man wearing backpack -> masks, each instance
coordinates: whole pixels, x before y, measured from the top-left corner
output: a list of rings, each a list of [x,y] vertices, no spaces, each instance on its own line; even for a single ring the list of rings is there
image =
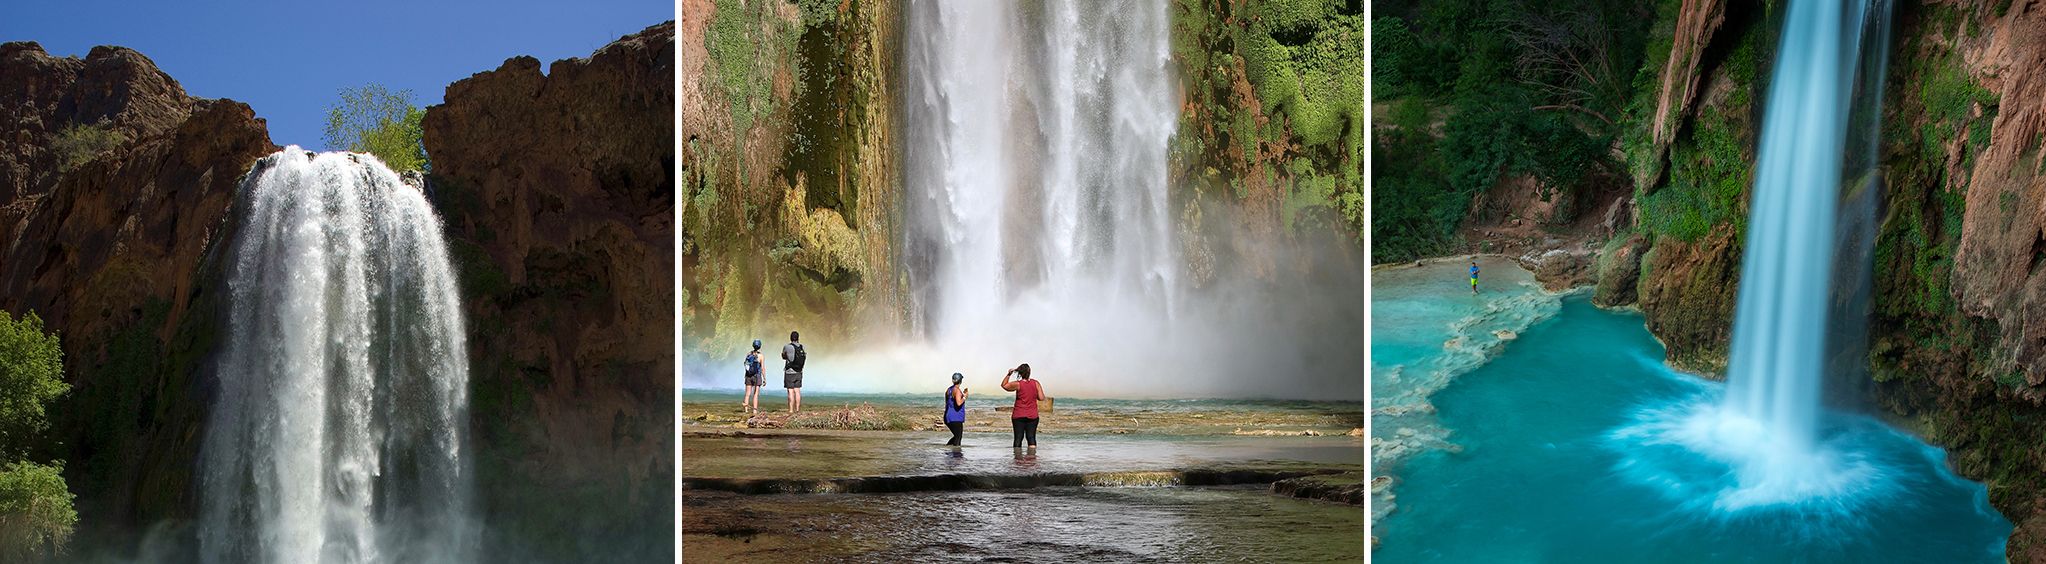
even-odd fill
[[[802,382],[802,371],[806,363],[806,353],[802,345],[799,341],[800,334],[793,330],[790,334],[790,342],[782,349],[782,358],[785,362],[784,375],[784,388],[787,389],[789,413],[793,414],[800,411],[800,389]]]

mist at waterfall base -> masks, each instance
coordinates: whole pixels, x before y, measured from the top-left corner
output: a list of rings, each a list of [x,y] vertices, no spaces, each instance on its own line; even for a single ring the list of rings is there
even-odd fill
[[[1006,371],[1025,361],[1055,395],[1112,398],[1258,398],[1362,401],[1362,364],[1358,343],[1363,341],[1361,281],[1326,272],[1327,276],[1271,282],[1232,276],[1220,287],[1189,291],[1185,306],[1169,315],[1141,304],[1086,297],[1055,297],[1043,291],[1026,291],[999,309],[967,320],[959,330],[841,353],[819,353],[831,347],[813,347],[805,377],[805,390],[864,392],[943,391],[952,372],[963,372],[969,385],[991,392]]]
[[[858,343],[810,341],[805,390],[860,392],[941,391],[954,371],[967,375],[968,385],[991,389],[1006,370],[1027,362],[1051,393],[1121,398],[1236,397],[1343,399],[1362,398],[1363,255],[1328,212],[1322,225],[1304,213],[1293,236],[1258,234],[1230,204],[1194,201],[1191,187],[1172,186],[1168,148],[1179,127],[1177,85],[1172,73],[1169,6],[1157,0],[1080,3],[910,2],[904,16],[902,123],[904,239],[900,254],[907,286],[909,327],[875,327]],[[685,378],[686,387],[738,388],[738,359],[698,359]],[[771,360],[791,328],[760,328]]]
[[[476,558],[481,530],[473,509],[474,462],[467,435],[469,363],[460,300],[440,221],[419,188],[409,186],[372,156],[346,153],[309,154],[293,146],[261,159],[242,182],[234,211],[235,236],[213,260],[227,260],[226,332],[218,355],[217,384],[199,463],[198,558],[207,562],[469,562]]]

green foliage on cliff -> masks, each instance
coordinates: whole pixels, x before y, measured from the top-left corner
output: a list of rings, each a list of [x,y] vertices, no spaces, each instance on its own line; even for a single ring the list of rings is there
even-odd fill
[[[103,125],[73,125],[60,131],[51,144],[51,150],[57,155],[59,172],[67,172],[95,159],[104,152],[127,142],[126,136]]]
[[[1884,222],[1875,247],[1876,291],[1890,299],[1877,300],[1877,314],[1899,324],[1902,333],[1924,339],[1944,339],[1962,332],[1954,328],[1966,323],[1955,310],[1951,290],[1952,271],[1963,224],[1965,179],[1949,176],[1957,163],[1962,171],[1987,141],[1987,124],[1994,119],[1998,99],[1972,81],[1956,52],[1895,58],[1886,97],[1902,109],[1901,116],[1884,121],[1886,187],[1891,217]],[[1968,136],[1958,163],[1949,162],[1948,146],[1960,135]],[[1927,15],[1933,20],[1952,19],[1951,11],[1937,8]],[[1914,36],[1902,52],[1915,52],[1926,47]]]
[[[1924,123],[1920,132],[1920,154],[1925,158],[1935,160],[1943,159],[1949,143],[1960,135],[1968,136],[1963,167],[1972,164],[1972,159],[1988,141],[1989,126],[1993,122],[1999,101],[1995,95],[1973,83],[1956,55],[1934,63],[1917,75],[1914,85],[1918,98],[1923,103]],[[1980,118],[1973,114],[1979,110]]]
[[[1173,11],[1172,47],[1185,95],[1179,134],[1174,137],[1171,153],[1176,169],[1197,192],[1213,193],[1258,209],[1277,209],[1279,224],[1294,232],[1319,230],[1326,219],[1362,238],[1365,208],[1363,170],[1365,146],[1363,42],[1366,22],[1359,3],[1333,0],[1278,0],[1255,2],[1176,0]]]
[[[718,2],[702,41],[709,57],[703,81],[713,102],[726,105],[729,117],[707,116],[712,126],[693,132],[680,148],[683,276],[681,295],[685,363],[704,358],[737,358],[741,344],[762,336],[755,328],[775,328],[769,334],[797,328],[816,339],[839,339],[857,327],[851,321],[866,308],[887,308],[893,282],[888,264],[893,204],[891,136],[887,84],[894,79],[888,34],[896,18],[889,3],[843,3],[833,0]]]
[[[1364,59],[1362,49],[1364,33],[1362,15],[1338,16],[1334,0],[1282,0],[1254,4],[1259,16],[1246,38],[1249,43],[1245,58],[1246,73],[1261,100],[1289,118],[1294,130],[1308,146],[1334,143],[1347,127],[1356,130],[1362,128]]]
[[[1632,94],[1625,109],[1620,140],[1623,159],[1629,171],[1633,171],[1637,177],[1659,177],[1663,163],[1652,142],[1652,128],[1661,87],[1661,74],[1673,46],[1675,26],[1681,5],[1678,0],[1659,0],[1655,5],[1656,13],[1653,26],[1647,33],[1642,49],[1642,64],[1637,68],[1632,81]],[[1673,107],[1668,109],[1669,118],[1673,124],[1678,110]]]
[[[62,352],[58,336],[44,333],[42,320],[32,312],[18,318],[0,310],[0,561],[19,562],[54,554],[67,542],[78,517],[72,506],[73,497],[62,478],[62,464],[44,465],[26,460],[30,441],[49,427],[45,406],[70,389],[62,378]]]
[[[339,100],[329,107],[324,140],[329,149],[372,154],[394,171],[429,171],[430,167],[423,143],[422,123],[424,110],[412,104],[413,94],[409,91],[392,91],[378,84],[369,84],[361,87],[340,89]]]
[[[1732,225],[1735,233],[1744,233],[1747,215],[1741,199],[1753,179],[1752,161],[1746,149],[1749,145],[1743,133],[1744,123],[1726,114],[1732,110],[1710,107],[1702,109],[1690,135],[1679,140],[1670,150],[1671,171],[1667,185],[1641,197],[1642,223],[1649,233],[1689,242],[1698,240],[1720,224]]]
[[[705,35],[704,46],[732,117],[732,126],[741,144],[759,119],[774,112],[776,100],[773,91],[775,69],[789,68],[788,59],[794,52],[799,30],[796,25],[785,22],[774,14],[781,2],[758,0],[746,2],[718,2]],[[803,13],[810,18],[827,13],[815,2],[805,2]]]

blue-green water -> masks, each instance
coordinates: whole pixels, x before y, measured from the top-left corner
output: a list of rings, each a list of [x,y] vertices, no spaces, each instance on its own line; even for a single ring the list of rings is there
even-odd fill
[[[1057,409],[1071,411],[1094,410],[1141,411],[1165,413],[1212,411],[1246,411],[1312,413],[1354,413],[1357,409],[1357,401],[1317,401],[1309,400],[1201,398],[1191,399],[1129,399],[1073,397],[1060,395],[1057,400]],[[825,408],[866,403],[879,407],[890,406],[942,409],[942,399],[946,385],[937,385],[929,393],[857,393],[843,392],[802,394],[804,405]],[[690,388],[683,390],[683,401],[690,404],[740,403],[744,392],[731,390]],[[990,388],[979,390],[969,405],[973,407],[1009,406],[1013,399],[1011,394]],[[784,390],[770,385],[759,393],[759,404],[765,408],[781,408],[786,398]]]
[[[1663,348],[1647,333],[1640,315],[1598,310],[1581,295],[1561,299],[1561,310],[1503,343],[1489,361],[1456,376],[1428,397],[1435,421],[1446,434],[1441,448],[1424,448],[1373,471],[1395,477],[1396,509],[1375,522],[1376,562],[1708,561],[1713,562],[2000,562],[2011,524],[1988,506],[1984,486],[1955,477],[1945,466],[1943,452],[1866,416],[1827,412],[1819,434],[1829,482],[1802,485],[1801,491],[1818,493],[1801,499],[1755,499],[1735,466],[1699,452],[1685,434],[1699,414],[1718,406],[1723,385],[1669,370],[1662,364]],[[1398,330],[1376,315],[1386,297],[1374,279],[1374,336]],[[1412,292],[1392,294],[1392,299],[1431,299]],[[1432,355],[1415,343],[1407,358]],[[1374,360],[1390,345],[1373,341]]]
[[[1371,357],[1371,459],[1381,476],[1418,452],[1461,448],[1447,440],[1449,431],[1440,425],[1431,397],[1455,378],[1483,364],[1529,326],[1556,313],[1560,306],[1560,297],[1541,291],[1531,275],[1512,261],[1497,257],[1479,257],[1469,260],[1443,259],[1422,266],[1379,269],[1373,273]],[[1374,489],[1370,506],[1374,521],[1397,507],[1394,489]],[[1482,265],[1481,292],[1470,293],[1466,276],[1472,260]]]

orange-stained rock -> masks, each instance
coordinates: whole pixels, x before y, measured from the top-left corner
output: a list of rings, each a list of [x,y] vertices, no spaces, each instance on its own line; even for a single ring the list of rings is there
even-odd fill
[[[1967,181],[1948,188],[1965,191],[1966,210],[1953,270],[1953,294],[1964,314],[1996,320],[2002,329],[2000,360],[2023,372],[2031,388],[2026,395],[2036,403],[2046,399],[2040,384],[2046,384],[2046,175],[2042,175],[2040,138],[2046,131],[2046,65],[2046,9],[2015,7],[1991,31],[1961,45],[1962,60],[1971,78],[2000,99],[1986,146],[1970,148],[1978,152],[1971,167],[1962,170],[1963,159],[1949,159],[1952,172]],[[1952,145],[1968,142],[1968,134],[1952,135]],[[1978,115],[1986,109],[1975,103],[1970,115]]]

